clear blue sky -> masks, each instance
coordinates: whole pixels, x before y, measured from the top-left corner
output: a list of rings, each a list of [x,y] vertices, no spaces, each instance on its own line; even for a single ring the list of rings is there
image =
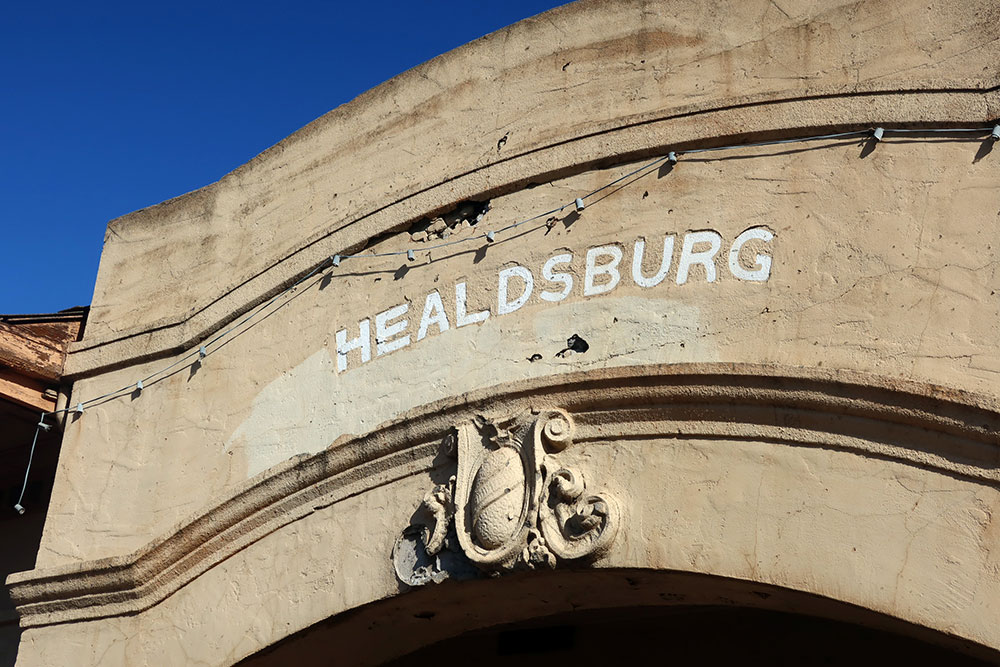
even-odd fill
[[[0,313],[50,312],[91,302],[106,224],[111,219],[209,184],[304,125],[368,89],[426,60],[519,20],[564,3],[557,0],[504,0],[500,2],[253,2],[130,1],[126,2],[5,2],[0,9],[0,222],[4,247],[0,264]]]

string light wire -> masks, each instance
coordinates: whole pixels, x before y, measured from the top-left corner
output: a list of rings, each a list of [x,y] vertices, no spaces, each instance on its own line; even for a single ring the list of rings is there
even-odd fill
[[[561,213],[569,207],[578,212],[583,210],[582,204],[596,195],[666,162],[673,166],[677,164],[681,156],[704,153],[818,141],[881,137],[893,134],[995,134],[1000,125],[987,127],[967,128],[876,128],[737,144],[672,151],[627,173],[600,187],[570,200],[558,207],[486,232],[450,241],[396,251],[333,255],[230,326],[222,330],[179,359],[139,380],[117,390],[78,403],[72,407],[42,412],[32,440],[24,481],[15,509],[20,515],[26,511],[22,504],[39,432],[51,428],[44,421],[45,417],[71,412],[82,413],[87,407],[137,392],[142,392],[145,386],[192,359],[198,364],[210,353],[212,348],[234,331],[254,321],[272,305],[296,289],[306,281],[327,268],[337,268],[343,260],[405,256],[412,259],[415,251],[425,252],[472,242],[483,239],[492,244],[496,236],[526,224]]]

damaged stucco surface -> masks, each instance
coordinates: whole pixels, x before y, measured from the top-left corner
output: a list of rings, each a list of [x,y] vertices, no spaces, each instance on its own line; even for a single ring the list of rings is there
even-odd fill
[[[981,640],[994,636],[1000,590],[996,550],[987,548],[999,537],[991,515],[998,502],[996,490],[888,462],[874,470],[849,453],[722,439],[712,442],[674,440],[610,442],[581,447],[576,456],[586,467],[594,484],[629,500],[628,529],[599,567],[702,572],[771,584],[853,602],[863,599],[867,608]],[[399,586],[381,554],[389,554],[397,533],[387,528],[405,526],[426,485],[418,475],[324,508],[229,558],[144,614],[29,630],[36,649],[29,664],[148,664],[158,661],[171,664],[212,665],[232,663],[300,628],[325,619],[333,610],[354,608],[368,601],[397,595]],[[597,606],[601,588],[567,599],[542,584],[545,594],[512,600],[496,608],[436,606],[431,598],[409,613],[441,614],[415,628],[397,628],[376,622],[347,639],[358,664],[374,664],[421,645],[465,630],[518,618],[529,611],[543,615]],[[735,604],[726,598],[710,600],[713,604]],[[684,605],[686,598],[675,595],[671,602]]]
[[[431,404],[461,407],[470,396],[524,386],[528,404],[554,408],[534,382],[571,373],[592,377],[655,366],[748,364],[809,374],[846,372],[970,393],[989,412],[1000,398],[997,153],[989,142],[891,135],[885,141],[823,141],[686,156],[591,198],[581,213],[567,209],[486,241],[427,251],[433,243],[473,237],[561,206],[637,168],[666,149],[908,123],[983,125],[997,116],[1000,5],[991,3],[944,8],[911,2],[678,2],[581,2],[520,23],[410,71],[321,118],[212,186],[110,223],[87,334],[67,360],[75,402],[125,387],[189,353],[203,337],[334,253],[415,250],[415,258],[352,259],[307,281],[197,364],[184,363],[137,394],[101,403],[68,420],[36,572],[56,579],[99,568],[93,560],[130,558],[258,488],[254,485],[340,444]],[[621,537],[596,567],[674,570],[752,581],[841,601],[1000,650],[996,454],[961,464],[986,471],[979,477],[853,450],[835,439],[818,447],[745,435],[692,438],[673,432],[618,441],[613,432],[570,453],[593,482],[620,498],[628,516]],[[427,488],[433,457],[415,449],[407,466],[360,474],[344,484],[354,490],[258,536],[261,520],[246,517],[245,544],[145,609],[26,629],[18,664],[230,664],[328,617],[401,593],[388,556]],[[489,203],[489,209],[427,239],[427,224],[466,200]],[[720,239],[711,270],[695,261],[679,276],[685,238]],[[368,321],[370,360],[342,347]],[[402,305],[399,331],[379,337],[378,316]],[[737,255],[743,278],[727,263],[731,244],[748,230],[759,230]],[[484,622],[483,616],[428,631],[426,642]],[[673,237],[669,268],[658,284],[643,287],[658,270],[666,237]],[[502,312],[521,292],[526,271],[534,285],[522,306]],[[545,277],[551,258],[570,255],[555,267],[572,285]],[[614,272],[600,270],[618,252],[617,283],[601,292]],[[638,240],[645,243],[639,281],[632,274]],[[503,622],[519,612],[501,605],[487,620]],[[191,561],[208,537],[192,530]],[[566,350],[575,335],[587,349]]]
[[[345,262],[332,279],[309,283],[282,308],[190,370],[187,366],[133,400],[126,398],[96,406],[68,426],[63,446],[65,470],[95,466],[103,473],[68,479],[64,500],[53,505],[39,562],[51,565],[131,551],[149,540],[143,525],[156,535],[240,482],[292,455],[319,450],[346,433],[364,433],[415,406],[516,379],[628,364],[726,361],[850,369],[941,384],[994,395],[1000,359],[994,342],[1000,284],[993,241],[981,231],[997,226],[1000,197],[990,159],[973,162],[977,143],[908,143],[888,141],[862,160],[862,147],[849,143],[787,155],[780,149],[749,160],[686,161],[661,177],[654,173],[586,209],[569,227],[562,222],[492,245],[478,264],[473,251],[409,263],[403,258]],[[665,281],[650,289],[635,286],[630,269],[635,240],[643,237],[654,260],[644,271],[654,273],[665,235],[714,228],[728,241],[748,227],[773,229],[771,276],[766,283],[742,281],[729,276],[721,250],[716,283],[708,283],[699,267],[684,285],[676,285],[677,249]],[[432,333],[400,350],[377,357],[373,333],[372,360],[362,364],[352,351],[346,372],[336,372],[336,331],[358,336],[358,322],[402,303],[410,303],[407,332],[414,338],[427,293],[436,290],[453,320],[455,283],[466,282],[470,312],[491,307],[495,313],[483,323]],[[630,168],[629,164],[497,198],[483,223],[520,219],[612,179]],[[583,261],[588,248],[618,243],[622,246],[621,282],[609,293],[582,297]],[[497,273],[515,263],[531,269],[539,286],[519,311],[496,316]],[[545,302],[537,293],[555,286],[542,279],[540,268],[549,256],[571,252],[574,287],[564,302]],[[101,395],[166,364],[162,361],[77,381],[75,396]],[[587,340],[590,350],[556,357],[573,333]],[[404,233],[384,241],[378,249],[407,248],[410,240]],[[119,492],[144,501],[120,504]]]
[[[411,70],[317,120],[216,183],[198,191],[118,219],[109,225],[87,336],[67,362],[71,375],[189,342],[324,255],[365,244],[369,238],[465,199],[548,179],[546,175],[591,164],[620,161],[667,146],[713,142],[757,132],[875,122],[977,122],[1000,115],[995,88],[1000,81],[988,63],[996,61],[1000,48],[994,31],[1000,16],[995,4],[926,5],[916,1],[830,3],[757,1],[706,3],[585,2],[556,9],[483,38]]]

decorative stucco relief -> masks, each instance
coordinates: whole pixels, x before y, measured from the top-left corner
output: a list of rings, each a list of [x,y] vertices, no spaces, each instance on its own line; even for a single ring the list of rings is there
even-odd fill
[[[409,585],[419,585],[452,577],[476,576],[479,572],[496,573],[518,569],[553,568],[560,562],[595,558],[604,553],[615,538],[620,524],[619,506],[612,496],[590,493],[583,472],[564,466],[558,455],[573,443],[574,425],[569,413],[556,409],[525,413],[508,420],[493,421],[480,417],[459,424],[446,435],[441,446],[446,457],[456,460],[453,475],[427,493],[413,521],[396,543],[393,558],[398,578]]]
[[[536,513],[525,518],[556,564],[571,565],[578,552],[594,558],[611,545],[600,565],[614,567],[622,538],[614,537],[619,518],[641,510],[630,485],[606,488],[604,480],[622,479],[622,471],[591,467],[601,449],[618,445],[623,439],[647,442],[654,453],[676,441],[696,439],[724,451],[732,441],[850,452],[865,466],[891,461],[947,479],[966,480],[987,489],[1000,488],[1000,404],[995,398],[946,387],[841,370],[730,364],[662,364],[599,369],[509,382],[424,405],[364,435],[345,437],[313,455],[289,458],[176,524],[133,552],[11,575],[7,581],[24,629],[143,614],[183,590],[203,590],[202,577],[239,554],[291,543],[280,558],[291,557],[311,516],[338,517],[344,502],[418,477],[421,481],[406,487],[407,507],[394,506],[391,527],[377,537],[385,554],[395,542],[395,564],[402,580],[417,583],[506,571],[503,566],[484,567],[467,557],[457,535],[455,509],[465,510],[487,453],[494,450],[487,432],[505,433],[536,457],[539,471],[521,481],[526,498],[536,498]],[[531,412],[531,405],[571,405],[575,424],[551,419],[560,411]],[[420,491],[442,485],[426,507],[420,504]],[[523,416],[505,422],[476,418],[482,414]],[[458,461],[469,454],[468,477],[460,479]],[[442,545],[434,556],[424,548],[435,534]],[[442,435],[450,430],[450,453],[441,451]],[[549,530],[545,518],[550,516],[564,532]],[[605,516],[591,497],[600,497],[609,511]],[[977,504],[969,515],[988,519]],[[515,559],[512,568],[527,567],[530,560]],[[331,554],[328,568],[343,567]],[[471,531],[466,538],[487,549]],[[561,450],[563,422],[569,433]],[[562,535],[572,550],[551,536]],[[990,553],[991,543],[974,542]],[[459,446],[459,434],[466,436],[464,449]],[[397,529],[409,523],[402,539]]]

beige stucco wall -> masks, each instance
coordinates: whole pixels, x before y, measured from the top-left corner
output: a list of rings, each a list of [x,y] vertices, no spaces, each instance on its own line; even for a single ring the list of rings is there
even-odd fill
[[[914,433],[836,434],[813,442],[803,434],[690,434],[693,425],[618,441],[633,422],[625,410],[604,436],[566,454],[619,499],[626,517],[620,537],[596,567],[678,570],[756,582],[848,603],[998,651],[996,417],[998,354],[997,248],[1000,201],[993,144],[942,135],[814,142],[691,155],[589,199],[581,215],[566,210],[496,238],[429,251],[406,232],[412,222],[471,198],[491,205],[475,227],[460,227],[446,240],[462,240],[563,205],[672,150],[876,126],[980,127],[998,116],[999,6],[969,3],[945,9],[920,3],[677,2],[582,2],[530,19],[421,66],[326,115],[212,186],[110,223],[86,337],[69,354],[74,403],[120,389],[190,354],[200,342],[336,252],[416,250],[416,258],[352,259],[307,281],[194,367],[185,363],[138,394],[103,402],[69,419],[36,572],[13,577],[30,605],[126,590],[98,615],[76,615],[77,602],[39,612],[24,635],[19,664],[65,664],[70,656],[140,665],[164,654],[191,664],[229,664],[325,618],[401,592],[390,561],[392,546],[430,485],[436,442],[452,423],[420,407],[461,410],[471,396],[488,410],[491,395],[520,395],[507,406],[566,407],[552,393],[562,377],[640,376],[681,363],[696,378],[736,364],[753,365],[724,395],[753,397],[755,375],[823,378],[822,394],[842,382],[895,387],[950,415],[953,400],[968,414],[940,428],[972,439],[945,452],[944,440],[903,446]],[[346,493],[315,509],[283,504],[284,473],[337,458],[344,443]],[[608,245],[621,250],[620,283],[604,293],[585,295],[587,252]],[[678,280],[685,236],[708,230],[722,238],[711,283],[703,265]],[[499,275],[517,265],[531,271],[535,287],[524,306],[503,315],[498,300]],[[405,303],[409,345],[379,356],[375,316]],[[389,464],[376,457],[384,423],[401,419],[427,424]],[[745,272],[770,259],[766,280],[739,279],[727,263],[731,243],[746,229],[763,229],[774,239],[750,241],[738,257]],[[631,265],[638,239],[645,242],[644,276],[655,274],[666,236],[674,237],[670,270],[656,286],[637,286]],[[355,337],[361,320],[371,320],[371,361],[352,351],[338,371],[337,333]],[[542,298],[562,286],[543,277],[546,260],[565,253],[573,285],[563,301]],[[429,294],[437,292],[449,323],[416,340]],[[468,312],[491,311],[486,321],[457,327],[456,284],[465,284]],[[589,351],[557,356],[573,333],[587,339]],[[233,507],[268,494],[274,499],[242,515]]]
[[[308,283],[284,308],[209,356],[193,375],[186,367],[133,400],[127,397],[92,408],[67,428],[61,456],[74,481],[50,512],[39,564],[45,566],[130,552],[249,478],[294,455],[319,451],[345,433],[364,433],[418,405],[517,379],[630,364],[725,361],[850,369],[926,381],[996,395],[998,302],[989,294],[1000,287],[989,229],[996,229],[1000,198],[991,161],[972,162],[977,144],[886,144],[862,160],[859,146],[850,143],[798,154],[716,162],[685,161],[661,179],[655,173],[592,206],[568,228],[559,222],[547,235],[540,229],[492,246],[478,264],[472,251],[428,262],[422,256],[401,280],[392,276],[406,258],[345,261],[328,285]],[[684,285],[675,284],[681,240],[688,230],[715,229],[729,245],[741,231],[760,225],[774,231],[772,276],[765,284],[733,279],[721,250],[717,281],[709,284],[698,266]],[[408,302],[410,346],[382,356],[361,365],[355,351],[344,374],[336,371],[336,332],[344,327],[357,337],[359,320]],[[631,168],[626,164],[495,199],[485,220],[517,220],[599,186]],[[453,323],[455,282],[466,281],[470,312],[492,307],[494,314],[484,322],[415,340],[427,293],[437,290]],[[609,293],[582,297],[584,262],[588,248],[618,243],[623,247],[622,281]],[[498,272],[515,263],[532,269],[537,285],[528,304],[514,313],[496,316]],[[663,283],[649,289],[636,286],[630,273],[635,240],[642,237],[655,260],[644,269],[649,276],[656,271],[665,234],[677,234],[673,264]],[[554,304],[540,299],[539,292],[562,287],[544,280],[540,268],[550,256],[572,252],[575,286],[566,300]],[[158,361],[76,382],[75,396],[83,399],[122,387],[167,363]],[[587,353],[555,358],[572,334],[582,335],[592,347]],[[398,249],[410,244],[402,234],[378,247]],[[121,503],[121,493],[140,502]]]
[[[997,556],[986,548],[998,535],[988,515],[998,502],[996,490],[964,482],[946,482],[908,466],[886,463],[873,473],[855,454],[722,439],[711,443],[669,440],[602,443],[580,449],[595,487],[614,489],[630,508],[626,531],[600,567],[630,567],[710,573],[806,591],[854,603],[942,630],[962,629],[960,636],[980,641],[994,636],[1000,585],[995,575]],[[230,664],[298,629],[375,599],[397,595],[398,585],[385,557],[397,536],[381,526],[405,526],[427,483],[413,477],[324,508],[254,543],[141,615],[28,630],[34,642],[30,664]],[[597,585],[591,595],[536,597],[529,588],[517,601],[505,600],[501,609],[490,609],[490,590],[478,592],[483,609],[470,600],[455,609],[425,597],[418,611],[441,614],[433,623],[417,620],[417,628],[389,623],[361,629],[328,646],[329,655],[351,656],[350,664],[372,664],[457,632],[530,614],[546,615],[603,605]],[[655,604],[655,588],[647,587],[638,604]],[[727,604],[711,596],[705,603]]]
[[[971,4],[944,7],[915,2],[759,2],[591,2],[566,6],[502,30],[405,73],[319,119],[210,187],[110,223],[87,334],[66,369],[73,374],[195,340],[247,303],[315,261],[457,201],[549,179],[551,173],[599,162],[606,164],[692,142],[705,143],[776,129],[932,121],[977,124],[1000,115],[993,63],[999,50],[993,28],[1000,18],[995,5]]]

